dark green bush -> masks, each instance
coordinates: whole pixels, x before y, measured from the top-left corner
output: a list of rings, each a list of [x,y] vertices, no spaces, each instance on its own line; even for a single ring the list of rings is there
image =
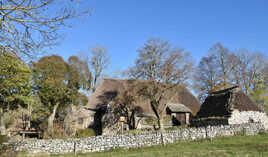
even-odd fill
[[[262,135],[260,136],[268,136],[268,131],[265,131],[258,134]]]
[[[0,144],[4,143],[8,141],[8,137],[4,135],[0,135]]]
[[[9,157],[14,157],[15,155],[12,151],[12,149],[10,145],[8,144],[2,144],[8,142],[8,137],[4,135],[0,135],[0,156],[2,157],[6,157],[4,156]]]
[[[182,125],[178,126],[173,126],[166,128],[164,128],[164,130],[169,131],[176,130],[184,128],[187,128],[187,125]]]
[[[77,131],[75,137],[78,138],[84,138],[93,136],[97,136],[96,135],[95,131],[91,128],[86,128],[88,129],[82,129]]]
[[[122,133],[125,134],[131,134],[135,135],[139,134],[146,133],[146,131],[138,129],[134,129],[136,130],[126,130]]]

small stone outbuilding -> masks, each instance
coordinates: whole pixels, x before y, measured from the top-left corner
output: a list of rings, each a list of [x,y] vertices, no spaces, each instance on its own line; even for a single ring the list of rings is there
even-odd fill
[[[71,105],[68,109],[67,115],[64,120],[64,128],[67,134],[69,135],[73,135],[75,134],[77,130],[84,129],[88,128],[88,127],[93,121],[94,120],[92,116],[95,113],[92,111],[83,109],[83,107]]]
[[[228,123],[231,124],[239,124],[251,122],[260,122],[264,125],[267,130],[268,128],[268,119],[262,107],[258,105],[247,95],[240,89],[236,86],[234,87],[223,90],[214,92],[209,95],[201,106],[201,108],[197,115],[197,116],[201,118],[214,117],[227,117],[228,119]]]
[[[175,104],[169,103],[171,104],[166,104],[166,112],[169,116],[170,114],[172,118],[172,123],[174,126],[181,125],[189,125],[190,123],[190,118],[192,114],[192,112],[189,108],[182,104]]]

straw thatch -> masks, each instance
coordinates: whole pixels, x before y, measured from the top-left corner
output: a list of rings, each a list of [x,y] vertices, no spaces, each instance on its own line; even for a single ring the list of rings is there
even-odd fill
[[[135,83],[136,88],[140,84],[145,82],[147,82],[142,80],[114,79],[103,79],[95,92],[89,99],[89,101],[87,105],[88,108],[95,109],[100,108],[108,104],[117,96],[121,94],[126,90],[134,90],[134,88],[130,85],[134,83]],[[187,90],[187,88],[180,86],[181,87],[166,92],[166,93],[162,102],[160,103],[163,105],[169,103],[179,104],[183,104],[190,109],[192,113],[196,113],[198,112],[200,108],[200,104],[198,100]],[[144,113],[148,115],[153,115],[153,112],[151,108],[149,99],[137,95],[136,100],[135,98],[134,106],[138,106],[142,108],[143,112]]]
[[[167,104],[167,108],[173,113],[191,113],[192,112],[189,108],[182,104]]]
[[[214,117],[229,116],[232,112],[233,110],[244,111],[255,111],[264,112],[262,108],[249,98],[249,96],[244,93],[237,87],[234,87],[219,91],[217,91],[212,93],[206,98],[204,103],[201,106],[201,108],[197,115],[199,116],[197,117]]]

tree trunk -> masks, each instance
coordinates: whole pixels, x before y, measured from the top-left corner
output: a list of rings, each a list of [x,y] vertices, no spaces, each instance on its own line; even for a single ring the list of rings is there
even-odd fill
[[[6,128],[4,123],[3,114],[4,116],[3,111],[3,110],[1,107],[0,112],[0,134],[2,135],[6,135]]]
[[[158,129],[158,130],[163,131],[164,131],[164,129],[162,125],[164,120],[163,121],[162,117],[160,117],[157,119]]]
[[[131,122],[131,129],[135,129],[136,125],[134,124],[136,124],[135,119],[135,112],[137,111],[133,110],[131,114],[131,118],[130,116]]]
[[[94,78],[92,90],[93,94],[96,90],[97,84],[98,78],[99,80],[99,75],[96,74]]]
[[[161,130],[161,121],[159,117],[157,120],[158,128],[158,130]]]
[[[161,119],[159,114],[158,113],[153,101],[151,101],[151,107],[153,111],[157,118],[158,131],[159,130],[161,129]]]
[[[55,117],[56,112],[59,104],[57,103],[53,108],[52,114],[49,116],[48,121],[48,133],[50,136],[53,135],[54,130],[53,129],[53,124]]]
[[[125,114],[128,126],[128,130],[131,130],[131,120],[129,116],[128,109],[126,113],[127,114]]]
[[[158,124],[158,130],[160,131],[161,137],[161,144],[164,145],[165,145],[164,140],[163,134],[164,128],[162,127],[163,121],[162,116],[159,116],[157,120]]]

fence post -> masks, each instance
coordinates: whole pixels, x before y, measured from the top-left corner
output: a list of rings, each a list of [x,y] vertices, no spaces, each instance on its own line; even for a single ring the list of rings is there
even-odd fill
[[[76,157],[76,141],[74,141],[74,149],[73,150]]]
[[[208,138],[207,127],[208,126],[205,126],[206,136],[206,140]]]
[[[164,147],[165,143],[164,140],[163,131],[160,131],[161,137],[161,143]]]

